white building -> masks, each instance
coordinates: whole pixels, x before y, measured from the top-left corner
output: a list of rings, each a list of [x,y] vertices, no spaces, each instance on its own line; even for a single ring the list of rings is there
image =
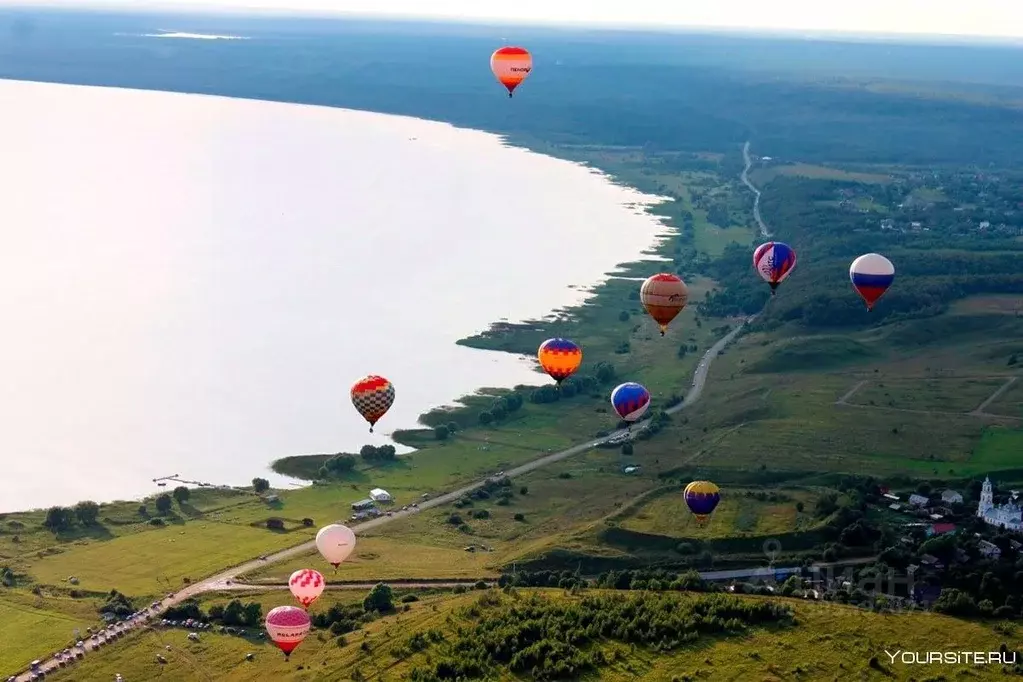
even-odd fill
[[[963,498],[961,494],[953,490],[949,489],[942,492],[941,498],[943,502],[950,504],[959,503],[963,503]]]
[[[1003,527],[1007,530],[1016,531],[1023,531],[1023,512],[1013,499],[1005,505],[995,506],[993,502],[993,493],[992,484],[987,476],[984,481],[976,515],[986,523],[998,527]]]
[[[909,497],[909,503],[916,506],[926,506],[929,502],[929,498],[921,495],[914,494]]]
[[[383,489],[377,488],[370,491],[370,497],[373,501],[378,502],[393,502],[393,498],[390,493]]]

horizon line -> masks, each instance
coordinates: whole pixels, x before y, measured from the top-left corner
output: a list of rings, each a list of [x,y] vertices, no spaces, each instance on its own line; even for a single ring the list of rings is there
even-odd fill
[[[291,19],[313,19],[400,24],[426,24],[504,28],[514,27],[551,29],[572,32],[582,31],[663,34],[718,34],[802,40],[874,42],[905,42],[984,46],[1023,47],[1023,36],[940,33],[923,33],[884,31],[845,31],[833,29],[809,29],[711,25],[626,23],[618,24],[516,19],[506,19],[470,17],[444,17],[410,14],[371,14],[355,12],[272,8],[199,7],[193,4],[144,7],[105,5],[84,5],[72,0],[53,0],[44,4],[27,5],[16,2],[7,3],[0,0],[0,11],[11,10],[30,12],[62,11],[82,13],[125,14],[172,14],[184,16],[224,16]]]

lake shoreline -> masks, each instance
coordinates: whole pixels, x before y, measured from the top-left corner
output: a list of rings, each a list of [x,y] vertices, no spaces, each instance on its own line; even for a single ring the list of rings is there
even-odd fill
[[[448,122],[392,113],[347,109],[318,104],[230,97],[208,93],[184,93],[131,88],[154,93],[195,94],[226,99],[244,99],[251,102],[265,102],[323,110],[354,111],[367,115],[383,116],[444,126],[458,132],[481,133],[496,139],[502,148],[540,155],[570,164],[599,177],[599,181],[634,194],[619,204],[624,212],[630,210],[648,217],[653,216],[652,238],[640,252],[641,260],[619,263],[588,280],[587,285],[569,285],[579,296],[571,296],[577,303],[553,308],[546,318],[532,319],[526,317],[517,325],[535,328],[551,317],[576,315],[580,309],[601,305],[600,289],[618,275],[631,275],[634,269],[660,259],[665,241],[670,240],[677,230],[655,211],[658,206],[671,201],[671,197],[657,196],[643,191],[633,183],[624,182],[610,173],[609,169],[582,162],[568,154],[558,155],[556,146],[537,140],[529,141],[496,131],[468,128]],[[398,446],[416,447],[415,440],[406,437],[419,431],[424,419],[431,415],[464,409],[475,398],[508,392],[515,388],[495,388],[484,385],[447,403],[431,408],[419,415],[412,428],[397,430],[388,437]],[[499,350],[474,342],[509,322],[504,320],[488,323],[482,332],[456,340],[455,345],[470,347],[479,350]],[[224,477],[200,471],[193,475],[187,463],[178,464],[170,463],[166,468],[180,470],[189,478],[217,483]],[[263,469],[253,468],[252,474],[262,476],[272,470],[272,462],[299,455],[282,454],[266,463]],[[533,367],[529,371],[536,381],[516,386],[539,386],[547,383],[544,376]],[[113,90],[128,90],[120,87],[92,86],[61,83],[56,85]],[[99,495],[98,499],[113,501],[122,499],[113,487],[109,494]],[[156,490],[150,493],[128,495],[128,499],[148,499],[164,491]],[[526,361],[530,353],[512,351]],[[45,84],[39,81],[17,81],[22,83]],[[284,481],[298,487],[300,481]],[[2,513],[17,513],[15,508]],[[244,484],[231,487],[245,488]]]

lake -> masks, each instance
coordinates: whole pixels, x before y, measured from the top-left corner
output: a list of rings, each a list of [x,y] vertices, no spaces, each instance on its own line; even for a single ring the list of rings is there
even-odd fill
[[[0,443],[4,464],[0,485],[0,511],[92,500],[127,499],[158,490],[151,479],[172,474],[215,484],[245,484],[281,455],[344,451],[387,442],[386,432],[415,426],[419,414],[483,387],[544,382],[531,359],[461,347],[454,342],[497,321],[539,318],[577,301],[616,264],[637,259],[666,228],[640,208],[657,200],[616,184],[580,165],[505,146],[498,136],[410,118],[319,107],[202,96],[0,80],[0,177],[3,181],[0,203],[0,292],[4,325],[0,343]],[[348,399],[351,382],[368,373],[385,375],[396,386],[397,402],[372,436]]]

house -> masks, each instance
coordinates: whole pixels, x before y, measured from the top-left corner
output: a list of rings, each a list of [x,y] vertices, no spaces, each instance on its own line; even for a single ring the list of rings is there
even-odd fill
[[[950,504],[963,503],[963,498],[961,494],[953,490],[948,489],[942,492],[941,498],[944,503]]]
[[[952,533],[956,531],[956,525],[952,523],[936,523],[928,528],[927,533],[928,536],[936,535],[940,535],[948,533]]]
[[[1010,545],[1014,550],[1019,551],[1022,547],[1023,549],[1023,544],[1022,544],[1016,540],[1012,539],[1010,539]]]
[[[271,504],[279,502],[279,497],[276,495],[270,495],[265,498],[266,503],[271,503]]]
[[[929,515],[929,517],[932,521],[938,521],[942,519],[943,515],[941,514],[933,513]]]
[[[924,554],[921,558],[921,564],[929,568],[940,569],[944,568],[943,563],[936,557],[932,555],[928,554]]]
[[[353,510],[358,511],[366,510],[372,508],[374,505],[374,500],[370,499],[363,499],[352,504],[351,506]]]
[[[979,548],[984,557],[998,559],[1001,555],[1001,550],[994,544],[986,540],[981,540],[979,544]]]
[[[894,511],[899,511],[902,509],[902,505],[901,505],[897,503],[893,503],[889,505],[889,508],[893,510]]]
[[[883,496],[887,499],[897,502],[901,500],[900,499],[898,495],[891,494],[886,492]]]
[[[917,506],[926,506],[929,502],[929,498],[927,497],[915,494],[912,494],[909,498],[910,504]]]
[[[374,502],[388,503],[393,502],[393,498],[390,493],[383,489],[378,488],[370,490],[370,497]]]

